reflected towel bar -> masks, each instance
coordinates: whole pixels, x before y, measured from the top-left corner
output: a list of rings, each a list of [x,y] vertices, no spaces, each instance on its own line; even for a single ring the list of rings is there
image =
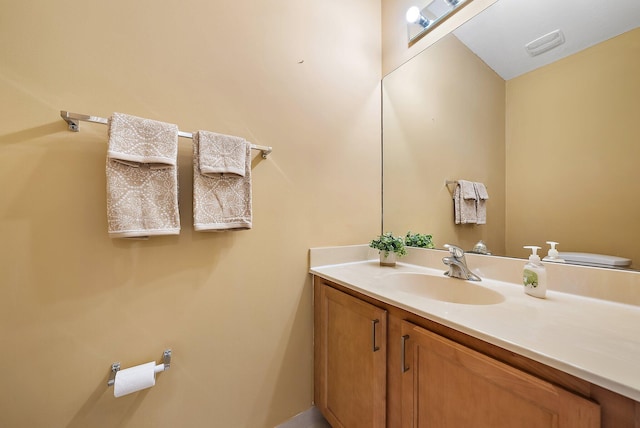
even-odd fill
[[[445,182],[445,186],[457,185],[458,184],[458,180],[446,180]]]
[[[82,121],[102,124],[107,125],[109,122],[107,118],[82,114],[67,112],[69,111],[60,111],[60,115],[68,124],[69,130],[75,132],[79,132],[79,122]],[[266,159],[268,155],[272,152],[272,147],[259,145],[251,144],[251,149],[256,150],[260,150],[262,153],[262,158]],[[179,138],[180,137],[192,139],[193,137],[192,133],[180,131],[178,131]]]
[[[457,180],[447,180],[449,179],[445,180],[445,187],[447,187],[447,188],[452,195],[454,194],[455,188],[457,186],[458,182]],[[449,187],[452,186],[454,187]]]
[[[446,181],[445,179],[445,186],[453,196],[455,189],[455,188],[458,184],[458,180],[451,180],[447,179]],[[451,187],[449,186],[453,186],[453,188]]]

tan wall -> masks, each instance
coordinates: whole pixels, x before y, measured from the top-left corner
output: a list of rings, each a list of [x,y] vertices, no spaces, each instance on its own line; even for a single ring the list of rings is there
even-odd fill
[[[507,82],[507,123],[506,134],[507,152],[506,190],[508,203],[506,209],[507,225],[506,242],[508,254],[525,256],[522,245],[545,245],[546,240],[559,241],[559,250],[595,252],[632,258],[635,268],[640,268],[640,247],[636,239],[640,236],[640,170],[638,163],[640,156],[640,127],[638,102],[640,95],[640,28]]]
[[[388,74],[413,57],[486,8],[498,0],[468,0],[464,6],[446,20],[431,30],[424,37],[408,47],[408,39],[407,24],[405,16],[408,9],[412,6],[418,6],[423,8],[430,2],[425,0],[421,3],[414,0],[382,0],[382,46],[383,50],[382,67],[383,76]]]
[[[0,427],[271,427],[308,408],[312,401],[312,297],[307,256],[308,247],[365,242],[380,231],[380,26],[380,4],[363,0],[318,2],[272,1],[137,1],[85,2],[33,0],[1,1],[0,23],[0,273],[0,325],[2,376],[0,392]],[[105,203],[106,126],[82,123],[80,133],[69,133],[59,115],[61,109],[105,117],[116,111],[177,123],[185,131],[204,129],[243,136],[255,143],[274,146],[269,160],[253,159],[254,230],[206,235],[192,231],[191,141],[180,140],[179,168],[181,235],[141,241],[112,240],[107,237]],[[120,361],[126,367],[159,358],[166,347],[174,348],[172,370],[159,375],[155,388],[115,400],[106,384],[111,362]]]
[[[455,244],[470,250],[478,240],[483,239],[493,253],[504,254],[504,155],[505,151],[504,134],[505,94],[504,81],[456,38],[451,35],[444,38],[401,68],[385,77],[383,84],[384,229],[397,235],[404,234],[408,231],[432,234],[437,247],[441,247],[446,243]],[[453,186],[446,188],[445,181],[460,179],[484,182],[491,198],[487,203],[487,225],[455,225],[452,196]]]

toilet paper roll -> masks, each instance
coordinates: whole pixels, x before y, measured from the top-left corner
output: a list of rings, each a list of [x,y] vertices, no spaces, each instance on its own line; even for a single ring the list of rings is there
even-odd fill
[[[156,363],[152,361],[144,364],[121,370],[116,373],[114,385],[114,395],[116,398],[151,387],[155,385],[155,381]]]

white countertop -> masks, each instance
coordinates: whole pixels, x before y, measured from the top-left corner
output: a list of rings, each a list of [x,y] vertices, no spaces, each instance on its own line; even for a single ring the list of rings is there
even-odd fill
[[[443,302],[403,291],[385,284],[385,276],[392,273],[411,272],[442,276],[445,268],[433,268],[400,262],[394,267],[380,267],[378,260],[354,260],[351,256],[346,262],[320,265],[312,261],[310,272],[358,292],[527,357],[640,402],[640,307],[558,291],[548,290],[546,299],[538,299],[525,294],[521,286],[514,283],[485,278],[477,285],[497,291],[504,296],[503,302],[487,305],[472,305]]]

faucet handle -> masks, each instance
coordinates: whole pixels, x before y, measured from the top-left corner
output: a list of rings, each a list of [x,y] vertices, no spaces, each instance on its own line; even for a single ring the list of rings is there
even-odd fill
[[[464,249],[463,251],[460,247],[454,246],[456,245],[445,244],[444,247],[449,250],[450,254],[454,257],[459,259],[460,258],[464,257]]]

